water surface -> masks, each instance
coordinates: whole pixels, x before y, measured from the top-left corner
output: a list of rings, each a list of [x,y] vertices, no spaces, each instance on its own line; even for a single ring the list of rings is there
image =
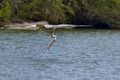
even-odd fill
[[[47,46],[51,39],[50,35],[49,34],[50,31],[46,30],[42,31],[29,31],[9,30],[1,30],[0,33],[0,80],[120,80],[120,31],[118,30],[104,30],[81,29],[77,30],[62,30],[64,31],[58,30],[56,32],[56,36],[57,34],[58,38],[56,42],[52,47],[50,51],[47,50]]]

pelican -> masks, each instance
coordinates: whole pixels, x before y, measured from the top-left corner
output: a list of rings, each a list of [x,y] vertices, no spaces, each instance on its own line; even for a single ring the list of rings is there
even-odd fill
[[[57,37],[54,33],[55,28],[53,28],[51,35],[53,39],[51,41],[48,45],[47,49],[48,47],[48,51],[49,50],[54,42],[56,41]]]

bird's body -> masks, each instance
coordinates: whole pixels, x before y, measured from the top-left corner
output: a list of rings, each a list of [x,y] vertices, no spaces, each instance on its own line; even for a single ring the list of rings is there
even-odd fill
[[[57,38],[57,36],[56,35],[52,35],[53,39],[56,40]]]

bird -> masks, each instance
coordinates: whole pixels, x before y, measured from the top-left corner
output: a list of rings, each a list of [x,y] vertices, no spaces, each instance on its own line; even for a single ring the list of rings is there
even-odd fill
[[[49,51],[50,49],[53,44],[57,39],[57,37],[54,33],[55,28],[53,28],[51,35],[53,39],[52,39],[50,43],[49,43],[47,48],[48,48]]]

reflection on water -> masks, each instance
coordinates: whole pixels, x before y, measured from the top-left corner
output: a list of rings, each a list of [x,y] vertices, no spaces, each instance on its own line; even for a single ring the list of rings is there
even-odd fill
[[[111,30],[90,30],[84,29],[82,30],[63,30],[65,31],[57,30],[56,33],[57,37],[58,35],[58,39],[57,41],[52,47],[50,51],[47,50],[47,45],[51,39],[50,35],[49,35],[48,31],[20,31],[8,30],[0,31],[0,80],[120,80],[120,40],[120,33],[119,31]]]

